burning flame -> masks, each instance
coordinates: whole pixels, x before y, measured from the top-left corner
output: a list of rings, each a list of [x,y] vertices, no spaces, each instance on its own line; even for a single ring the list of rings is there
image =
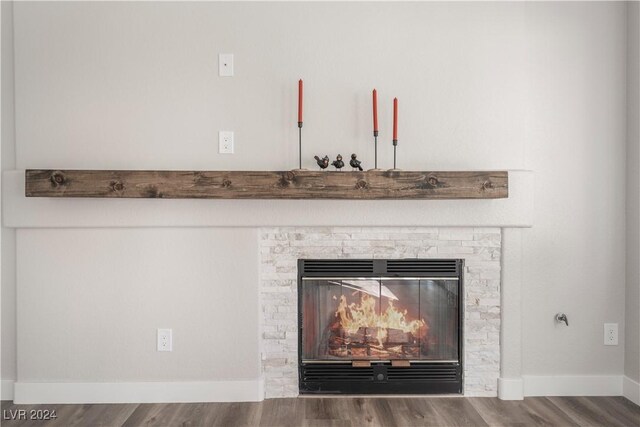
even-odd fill
[[[391,299],[389,299],[387,308],[383,313],[378,314],[375,308],[377,300],[366,293],[362,294],[360,304],[353,303],[348,304],[345,295],[341,295],[339,305],[335,315],[339,317],[342,328],[349,334],[354,334],[358,332],[360,328],[376,328],[377,332],[375,337],[381,346],[388,333],[388,329],[395,329],[415,335],[426,323],[423,319],[419,320],[407,321],[406,316],[408,310],[400,311],[395,308]]]

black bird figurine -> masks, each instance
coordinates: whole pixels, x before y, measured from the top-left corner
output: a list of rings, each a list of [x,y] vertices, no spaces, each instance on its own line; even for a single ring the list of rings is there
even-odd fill
[[[340,154],[338,154],[335,161],[332,162],[332,164],[339,172],[340,170],[340,169],[344,167],[344,163]]]
[[[357,160],[357,156],[355,153],[351,155],[351,157],[350,164],[353,169],[356,169],[360,171],[363,171],[363,168],[361,166],[361,161]]]
[[[329,158],[326,154],[321,160],[317,155],[313,157],[315,158],[318,165],[321,169],[321,170],[326,169],[329,165]]]

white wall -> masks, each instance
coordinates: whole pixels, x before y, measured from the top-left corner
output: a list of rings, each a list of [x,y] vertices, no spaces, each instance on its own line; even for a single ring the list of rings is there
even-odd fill
[[[623,322],[624,286],[626,11],[625,3],[260,3],[21,3],[14,5],[17,168],[288,169],[296,166],[295,83],[302,76],[306,86],[305,165],[311,167],[311,155],[356,152],[370,165],[371,156],[369,91],[376,86],[380,93],[382,142],[388,141],[391,97],[400,98],[400,167],[407,169],[535,169],[535,228],[523,232],[523,371],[529,375],[622,375],[624,348],[602,346],[602,323]],[[164,375],[145,370],[147,365],[158,367],[158,357],[147,344],[135,350],[142,358],[129,361],[122,376],[122,359],[93,371],[97,360],[102,360],[99,337],[82,328],[69,328],[91,308],[109,307],[110,319],[119,329],[137,328],[116,340],[119,344],[144,342],[164,318],[160,312],[147,307],[144,320],[128,315],[121,322],[116,314],[131,308],[122,298],[141,296],[160,276],[129,261],[125,269],[105,268],[110,259],[125,262],[120,248],[135,245],[136,262],[159,268],[176,277],[185,271],[197,277],[198,289],[205,287],[208,265],[189,259],[186,241],[198,236],[193,230],[31,230],[18,233],[19,299],[19,356],[19,378],[36,381],[77,380],[100,374],[98,379],[129,380],[140,370],[147,378],[162,379]],[[183,243],[173,252],[182,262],[173,265],[154,247],[167,231]],[[48,341],[45,325],[56,317],[66,336],[47,353],[32,352]],[[222,254],[229,241],[216,230],[197,240],[198,249]],[[216,155],[218,129],[236,131],[236,155]],[[217,77],[217,53],[234,52],[236,76],[230,79]],[[176,305],[175,318],[187,319],[193,311],[209,311],[213,294],[204,294],[191,306]],[[63,353],[85,346],[89,349],[74,356],[79,366],[53,366]],[[96,292],[84,292],[80,300],[53,291],[80,291],[82,279]],[[555,327],[553,317],[558,310],[568,313],[570,328]],[[152,300],[169,301],[178,291],[167,284]],[[246,235],[245,248],[235,251],[250,260],[255,255]],[[390,167],[391,151],[388,146],[380,151],[381,165]],[[87,255],[88,241],[94,241],[101,254]],[[210,328],[209,317],[203,323],[184,323],[185,327]],[[80,258],[82,273],[65,270]],[[179,365],[171,365],[171,378],[180,379]],[[234,270],[219,264],[219,274],[227,276]],[[41,290],[56,301],[55,305],[38,296]],[[107,284],[131,280],[107,292]],[[39,264],[52,255],[58,262]],[[386,208],[392,222],[394,206]],[[213,277],[208,285],[219,288]]]
[[[525,166],[535,171],[536,180],[534,228],[523,231],[523,257],[524,261],[522,293],[523,307],[523,370],[526,375],[622,374],[624,346],[603,346],[603,322],[619,322],[623,335],[625,266],[625,194],[626,84],[626,5],[622,3],[526,3],[526,56],[528,104],[525,133],[528,142]],[[565,312],[569,318],[570,328],[555,324],[553,317],[556,312]]]
[[[166,381],[200,381],[254,379],[259,376],[258,315],[258,261],[257,232],[249,229],[162,229],[147,228],[143,229],[27,229],[18,231],[17,268],[20,285],[18,300],[18,373],[21,382],[53,382]],[[173,328],[173,352],[156,353],[156,328]]]
[[[627,99],[627,208],[626,228],[627,242],[626,248],[627,252],[626,264],[627,280],[625,306],[625,375],[634,381],[640,384],[640,111],[639,107],[640,89],[640,4],[636,2],[629,2],[628,7],[627,47],[628,55],[627,82],[628,86]]]
[[[510,4],[356,4],[278,3],[218,4],[196,3],[106,3],[15,4],[16,54],[17,167],[217,169],[285,170],[297,165],[296,91],[298,78],[305,79],[305,166],[316,167],[312,155],[358,152],[368,166],[373,161],[370,104],[372,87],[379,88],[381,164],[391,167],[391,108],[394,95],[400,101],[399,164],[402,168],[515,169],[522,166],[523,134],[527,103],[525,58],[523,6]],[[217,132],[222,128],[236,131],[236,155],[217,156]],[[236,77],[217,78],[218,52],[234,52]]]
[[[1,276],[1,335],[0,378],[4,381],[11,381],[16,379],[16,324],[15,320],[16,310],[15,246],[15,229],[3,227],[0,232]],[[15,169],[14,111],[13,46],[13,2],[2,2],[1,45],[1,103],[1,150],[0,154],[2,171]],[[6,398],[11,396],[5,396],[5,389],[10,391],[11,387],[4,387],[3,381],[2,397]]]

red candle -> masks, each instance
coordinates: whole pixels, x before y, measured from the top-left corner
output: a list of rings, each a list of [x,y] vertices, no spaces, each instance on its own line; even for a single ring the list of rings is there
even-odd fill
[[[301,79],[299,80],[298,89],[298,122],[299,124],[303,122],[303,80]]]
[[[373,125],[374,135],[378,133],[378,124],[377,103],[377,91],[375,88],[373,91]]]
[[[397,141],[398,139],[397,133],[398,115],[398,99],[394,97],[393,106],[393,141]]]

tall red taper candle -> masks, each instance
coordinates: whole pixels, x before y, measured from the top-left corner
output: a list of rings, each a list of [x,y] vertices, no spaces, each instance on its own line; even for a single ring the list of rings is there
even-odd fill
[[[301,79],[299,80],[298,89],[298,123],[300,127],[303,121],[303,80]]]
[[[398,99],[394,97],[393,106],[393,137],[394,145],[396,145],[398,138],[397,134],[398,114]]]
[[[378,132],[378,124],[377,103],[377,91],[375,88],[373,91],[373,126],[374,136],[377,136]]]

